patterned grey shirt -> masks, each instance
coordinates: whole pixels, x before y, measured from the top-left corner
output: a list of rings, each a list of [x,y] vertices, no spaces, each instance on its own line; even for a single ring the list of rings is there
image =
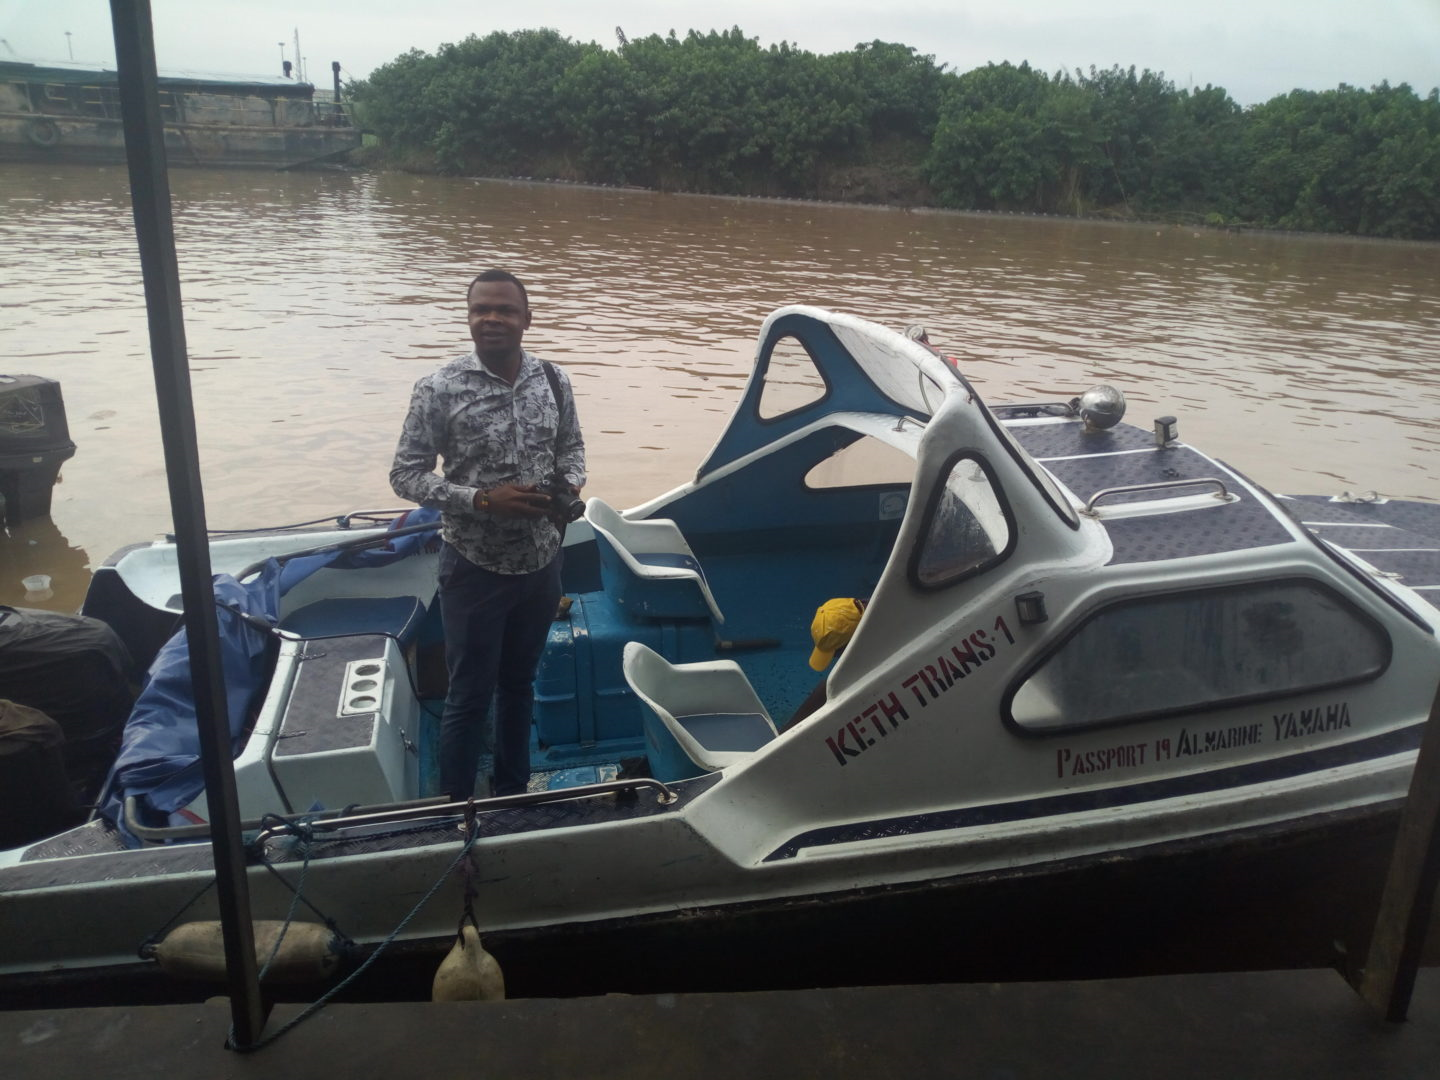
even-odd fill
[[[560,533],[550,521],[502,517],[473,509],[475,492],[507,484],[539,484],[558,472],[578,487],[586,481],[584,446],[568,375],[556,366],[563,401],[557,405],[540,360],[525,351],[514,387],[487,369],[472,350],[416,382],[390,474],[391,487],[399,497],[442,511],[442,536],[470,561],[499,574],[529,573],[547,566],[559,549]],[[443,460],[443,477],[434,473],[437,457]]]

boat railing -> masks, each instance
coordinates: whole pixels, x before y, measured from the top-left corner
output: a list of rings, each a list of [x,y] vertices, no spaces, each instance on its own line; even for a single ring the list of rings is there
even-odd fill
[[[1229,502],[1238,497],[1231,494],[1221,479],[1214,477],[1173,480],[1118,486],[1099,490],[1090,497],[1082,513],[1092,517],[1098,517],[1097,504],[1103,499],[1114,495],[1197,486],[1214,486],[1218,490],[1214,493],[1217,500]]]
[[[294,559],[327,553],[358,550],[363,548],[385,545],[396,539],[417,533],[438,531],[443,523],[437,519],[403,526],[336,542],[330,542],[273,556],[269,555],[246,566],[235,575],[237,581],[244,581],[261,571],[272,558],[282,565]]]
[[[366,527],[378,524],[387,524],[393,520],[413,510],[413,506],[391,508],[359,510],[350,512],[335,519],[336,526],[341,529],[350,529],[357,520],[364,522]]]
[[[350,127],[354,125],[348,110],[344,104],[339,102],[328,102],[316,101],[314,104],[316,123],[321,126],[334,127]]]
[[[445,796],[367,807],[327,811],[293,820],[274,814],[240,823],[242,833],[255,833],[253,844],[260,844],[280,836],[293,834],[300,823],[313,832],[332,832],[364,826],[400,823],[435,817],[455,817],[473,811],[478,813],[610,795],[637,794],[643,790],[653,790],[658,804],[669,805],[679,798],[664,782],[646,776],[593,784],[480,799],[452,800]],[[145,825],[139,820],[136,797],[130,796],[123,801],[124,828],[144,843],[155,844],[207,840],[210,835],[210,824],[156,827]]]

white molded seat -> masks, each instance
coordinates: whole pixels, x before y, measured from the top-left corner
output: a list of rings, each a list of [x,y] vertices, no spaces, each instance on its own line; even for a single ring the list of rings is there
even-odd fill
[[[645,618],[710,618],[719,625],[725,621],[698,561],[674,521],[667,519],[628,520],[599,498],[590,498],[586,505],[585,517],[595,531],[603,579],[614,600],[633,615]]]
[[[727,660],[675,665],[640,642],[627,642],[621,662],[626,681],[645,706],[644,733],[652,775],[663,782],[685,779],[721,769],[748,756],[778,736],[773,722],[738,664]]]

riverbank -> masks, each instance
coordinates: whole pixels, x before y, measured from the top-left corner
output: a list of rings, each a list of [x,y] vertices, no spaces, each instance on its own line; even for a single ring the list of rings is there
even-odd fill
[[[350,167],[363,172],[408,174],[484,182],[548,185],[583,191],[617,191],[699,198],[736,200],[752,204],[803,205],[843,207],[853,209],[991,219],[1026,220],[1133,226],[1150,225],[1229,234],[1368,242],[1436,248],[1440,240],[1409,239],[1272,227],[1248,223],[1214,221],[1197,212],[1175,212],[1158,215],[1144,215],[1125,208],[1108,207],[1077,214],[1004,210],[955,209],[923,201],[930,189],[918,181],[910,186],[891,177],[890,188],[899,184],[900,196],[883,199],[864,195],[847,197],[844,190],[813,198],[768,194],[663,188],[632,184],[610,184],[559,175],[472,174],[456,177],[440,168],[415,161],[392,163],[375,147],[350,154]]]

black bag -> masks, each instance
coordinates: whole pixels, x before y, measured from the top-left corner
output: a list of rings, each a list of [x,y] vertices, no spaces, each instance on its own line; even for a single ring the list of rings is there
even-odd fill
[[[41,711],[58,724],[64,735],[63,758],[73,781],[86,789],[97,787],[96,772],[103,778],[135,699],[134,672],[130,654],[113,629],[99,619],[42,610],[0,606],[0,698]]]

